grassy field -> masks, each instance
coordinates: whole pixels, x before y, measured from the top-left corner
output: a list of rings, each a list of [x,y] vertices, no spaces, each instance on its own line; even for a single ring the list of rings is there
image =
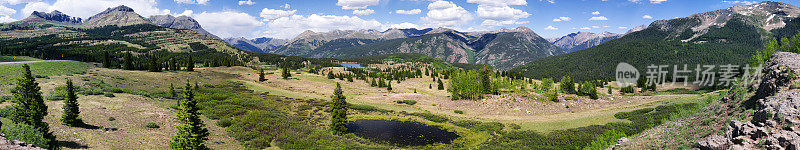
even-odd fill
[[[39,59],[27,56],[0,56],[0,62],[11,62],[28,61],[37,61],[42,59]]]
[[[31,71],[34,76],[38,78],[48,78],[58,76],[70,75],[77,74],[86,74],[89,68],[93,68],[93,65],[86,63],[74,61],[67,61],[65,62],[49,62],[27,63],[31,67]],[[11,94],[7,91],[12,88],[15,83],[17,78],[21,75],[22,64],[7,64],[5,65],[0,65],[0,84],[0,95]]]

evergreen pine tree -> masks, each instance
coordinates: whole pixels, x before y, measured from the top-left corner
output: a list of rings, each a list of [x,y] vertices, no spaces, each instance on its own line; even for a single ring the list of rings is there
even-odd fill
[[[334,71],[329,71],[327,75],[327,78],[330,79],[334,79],[335,78],[333,72]]]
[[[106,68],[111,68],[112,66],[112,62],[110,54],[109,55],[108,51],[103,51],[103,67]]]
[[[429,89],[432,89],[432,84],[429,84]]]
[[[186,89],[184,98],[178,102],[180,109],[178,112],[177,117],[182,124],[176,125],[176,134],[172,136],[170,143],[169,142],[170,149],[177,150],[205,150],[209,149],[203,144],[209,135],[209,131],[204,128],[204,124],[199,115],[197,102],[194,98],[194,93],[190,84],[187,82],[185,89]]]
[[[437,89],[440,90],[444,90],[444,86],[442,81],[440,80],[438,80],[438,84]]]
[[[189,55],[187,62],[186,60],[187,71],[194,71],[194,65],[195,65],[194,63],[193,56]]]
[[[377,86],[377,84],[375,78],[373,78],[372,77],[370,86],[373,87]]]
[[[390,92],[393,90],[391,85],[391,81],[390,79],[387,83],[387,90]]]
[[[559,88],[560,87],[563,93],[570,94],[576,94],[576,92],[575,88],[574,83],[570,76],[563,76],[560,82]]]
[[[283,79],[287,79],[292,76],[291,75],[291,74],[288,67],[283,67],[282,71],[282,75],[281,73]]]
[[[343,92],[339,83],[337,83],[336,87],[332,96],[331,96],[333,104],[333,107],[331,113],[332,118],[331,121],[330,127],[333,132],[337,134],[345,134],[347,131],[346,125],[347,117],[347,109],[348,111],[347,105],[346,98],[343,94]]]
[[[378,87],[385,87],[386,85],[386,84],[383,78],[379,78],[378,85]]]
[[[125,54],[124,57],[123,69],[128,70],[134,70],[133,62],[132,58],[132,54],[129,52]]]
[[[23,123],[31,126],[39,132],[44,133],[43,137],[47,140],[48,146],[51,148],[57,148],[57,142],[54,135],[49,130],[49,125],[43,121],[44,117],[47,116],[47,108],[41,95],[40,88],[36,82],[30,70],[30,68],[27,64],[23,64],[23,73],[21,78],[17,80],[17,84],[11,91],[13,98],[13,102],[9,118],[15,123]]]
[[[266,81],[265,77],[265,73],[264,73],[263,69],[259,69],[259,76],[258,81],[261,82]]]
[[[177,99],[177,93],[174,88],[174,86],[171,82],[170,84],[170,88],[169,90],[171,91],[169,91],[171,95],[171,98],[176,99]]]
[[[153,54],[151,55],[150,55],[149,59],[150,63],[149,70],[151,72],[160,72],[161,70],[160,63],[158,63],[158,58]]]
[[[65,103],[63,107],[63,113],[61,118],[62,124],[69,126],[78,126],[83,124],[82,120],[79,118],[79,105],[77,101],[77,97],[75,93],[73,84],[72,80],[67,80],[66,86],[67,90],[66,92],[67,96],[65,101],[63,102]]]
[[[489,94],[493,93],[490,76],[492,74],[491,71],[485,68],[484,68],[480,71],[483,73],[480,73],[480,83],[482,91],[485,94]]]

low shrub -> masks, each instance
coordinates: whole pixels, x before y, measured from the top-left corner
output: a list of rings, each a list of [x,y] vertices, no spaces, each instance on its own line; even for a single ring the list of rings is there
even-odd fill
[[[221,127],[228,127],[232,125],[233,123],[233,119],[229,118],[226,118],[218,120],[217,125]]]
[[[396,103],[401,104],[413,105],[417,103],[417,101],[413,100],[398,100],[400,101],[396,101]]]
[[[463,114],[464,112],[460,110],[454,110],[454,113],[459,114]]]
[[[442,116],[426,113],[412,113],[408,115],[418,116],[423,118],[427,120],[435,122],[440,123],[444,122],[449,121],[449,118]]]
[[[150,128],[160,128],[160,126],[154,122],[150,121],[151,122],[147,122],[145,126],[145,127]]]
[[[110,117],[106,120],[110,121],[114,121],[117,120],[113,117]]]
[[[106,97],[115,97],[115,95],[113,93],[109,92],[105,92],[104,95]]]
[[[45,133],[43,133],[37,130],[32,126],[20,123],[21,124],[15,124],[10,121],[3,121],[2,131],[5,135],[8,140],[17,140],[25,142],[25,143],[32,144],[39,147],[48,148],[50,147],[50,144],[54,143],[52,140],[45,137]]]
[[[48,94],[43,97],[47,100],[53,101],[57,101],[64,100],[65,98],[65,96],[58,94],[54,92],[52,92]]]

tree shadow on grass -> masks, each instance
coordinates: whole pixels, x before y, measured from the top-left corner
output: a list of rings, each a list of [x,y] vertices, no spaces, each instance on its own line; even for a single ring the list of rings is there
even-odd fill
[[[98,129],[102,128],[103,127],[87,124],[88,123],[83,123],[80,125],[75,127],[77,127],[87,129],[93,129],[91,130]]]
[[[85,149],[89,148],[87,145],[83,145],[79,143],[72,141],[58,141],[59,145],[60,146],[65,148],[74,149]]]

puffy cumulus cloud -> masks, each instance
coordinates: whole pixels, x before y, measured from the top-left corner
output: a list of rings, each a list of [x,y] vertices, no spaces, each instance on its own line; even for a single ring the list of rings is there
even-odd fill
[[[419,9],[414,9],[410,10],[396,10],[395,13],[400,14],[412,15],[416,14],[420,14],[421,12],[421,10]]]
[[[559,29],[552,26],[547,26],[547,27],[543,29],[548,30],[557,30]]]
[[[420,28],[421,26],[411,23],[405,22],[404,23],[396,24],[390,24],[386,25],[386,28],[396,28],[401,29],[416,28]]]
[[[290,39],[306,30],[311,30],[317,32],[325,32],[338,29],[343,30],[373,29],[385,29],[386,27],[381,23],[373,19],[371,20],[365,20],[355,16],[347,16],[325,15],[313,14],[308,16],[298,15],[294,15],[275,19],[267,23],[267,27],[264,33],[271,37]]]
[[[291,8],[290,4],[287,3],[281,6],[279,7],[286,9],[290,9]]]
[[[0,0],[0,4],[4,4],[15,5],[25,3],[39,2],[41,0]]]
[[[0,17],[0,23],[4,23],[17,21],[19,20],[14,19],[9,16],[5,15],[5,16]]]
[[[13,9],[0,5],[0,15],[4,15],[6,16],[11,15],[16,13],[17,11]]]
[[[193,15],[193,11],[191,10],[183,10],[185,11],[179,14],[175,14],[174,16],[191,16]]]
[[[262,26],[265,24],[257,19],[257,18],[246,13],[237,12],[233,11],[224,11],[220,12],[204,12],[197,14],[193,14],[192,17],[196,20],[209,32],[221,37],[251,37],[253,32],[256,27]]]
[[[425,17],[421,17],[422,20],[426,22],[430,26],[444,26],[451,27],[463,25],[474,19],[471,13],[459,6],[452,2],[439,0],[431,3],[427,7],[428,11]]]
[[[344,9],[365,9],[369,6],[376,5],[378,5],[379,1],[380,0],[338,0],[337,4],[335,5],[343,7],[341,8]]]
[[[596,17],[592,17],[588,20],[595,21],[601,21],[608,20],[606,17],[602,16],[598,16]]]
[[[238,5],[253,5],[256,3],[251,0],[246,0],[248,1],[238,1]]]
[[[530,14],[524,11],[510,7],[512,5],[527,5],[527,2],[524,0],[467,0],[468,3],[474,3],[478,4],[478,7],[476,13],[479,18],[485,19],[482,25],[489,25],[500,26],[514,24],[518,24],[517,21],[522,18],[526,18],[530,16]]]
[[[564,16],[553,19],[554,22],[566,21],[570,21],[572,19],[569,17],[562,17]]]
[[[649,15],[643,15],[642,18],[645,19],[653,19],[653,17]]]
[[[267,20],[275,19],[277,18],[290,16],[295,14],[296,10],[278,10],[274,9],[264,8],[260,14],[260,18],[261,17]]]
[[[200,4],[204,5],[209,3],[207,2],[210,0],[173,0],[177,3],[192,4]]]
[[[156,7],[156,0],[57,0],[53,3],[37,2],[29,3],[22,9],[22,13],[26,14],[30,14],[34,11],[50,12],[54,10],[58,10],[69,15],[86,19],[109,8],[116,7],[122,5],[130,7],[137,13],[144,17],[148,17],[154,15],[170,14],[170,10],[166,9],[160,9]]]
[[[353,14],[358,15],[369,15],[374,13],[374,10],[370,9],[366,9],[362,10],[353,10]]]
[[[595,11],[590,14],[594,15],[598,15],[601,13],[599,11]]]

